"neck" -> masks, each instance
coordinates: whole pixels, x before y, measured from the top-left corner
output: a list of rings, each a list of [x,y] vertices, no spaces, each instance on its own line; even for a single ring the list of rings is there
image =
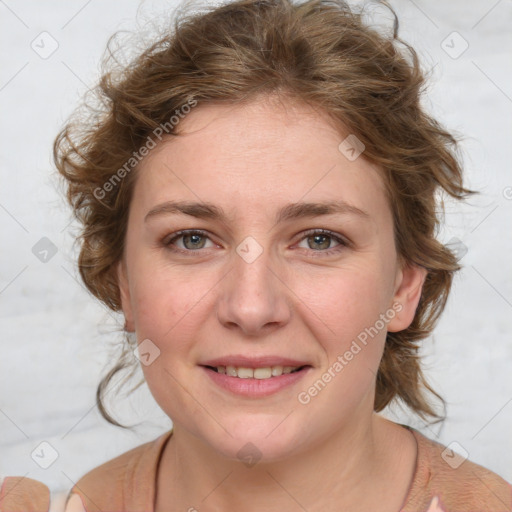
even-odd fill
[[[396,511],[402,505],[410,483],[415,463],[415,446],[410,445],[412,435],[405,430],[371,411],[366,422],[354,422],[321,439],[306,450],[286,459],[247,466],[241,462],[226,459],[213,450],[209,449],[188,431],[175,425],[172,436],[164,451],[159,472],[156,511],[170,510],[169,503],[177,510],[241,510],[245,512],[295,510],[321,511],[340,510],[362,511],[366,510],[387,510]]]

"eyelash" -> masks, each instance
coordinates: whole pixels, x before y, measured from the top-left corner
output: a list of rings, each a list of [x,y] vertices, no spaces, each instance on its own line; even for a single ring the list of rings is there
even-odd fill
[[[314,253],[319,253],[318,257],[326,256],[339,252],[351,244],[347,240],[332,232],[324,229],[312,229],[303,233],[303,235],[299,242],[309,237],[319,235],[324,235],[334,240],[340,244],[333,248],[325,250],[320,250],[316,251],[312,249],[310,250]],[[172,238],[163,240],[163,245],[173,252],[190,255],[195,252],[200,253],[202,249],[194,250],[185,250],[174,247],[171,246],[175,241],[187,235],[199,235],[203,237],[210,238],[207,232],[200,230],[183,230],[177,232],[172,235]]]

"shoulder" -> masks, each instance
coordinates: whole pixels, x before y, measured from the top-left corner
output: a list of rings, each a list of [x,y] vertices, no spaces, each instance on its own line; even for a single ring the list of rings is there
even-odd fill
[[[474,511],[499,512],[512,512],[512,486],[497,474],[471,461],[454,451],[452,445],[446,446],[425,436],[416,430],[409,428],[414,435],[418,444],[418,455],[415,475],[413,480],[404,512],[426,510],[429,505],[431,510],[442,512],[470,512]]]
[[[78,480],[71,490],[69,500],[74,499],[75,494],[79,496],[88,512],[124,510],[128,507],[130,511],[140,512],[152,509],[157,466],[165,443],[173,431],[160,436],[156,439],[136,447],[110,460],[91,470]]]
[[[11,476],[0,479],[0,511],[19,510],[26,510],[46,512],[48,510],[50,502],[50,492],[48,487],[41,482],[30,478],[19,476]]]
[[[123,492],[126,479],[131,467],[136,464],[143,454],[147,449],[149,442],[128,451],[94,468],[81,477],[71,490],[71,495],[78,494],[81,498],[88,512],[96,509],[101,510],[105,503],[109,503],[113,505],[119,502],[119,506],[122,506]]]

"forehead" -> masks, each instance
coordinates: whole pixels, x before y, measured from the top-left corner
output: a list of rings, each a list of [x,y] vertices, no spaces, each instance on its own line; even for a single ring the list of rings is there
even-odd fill
[[[325,113],[307,106],[291,102],[284,103],[264,99],[243,105],[198,105],[178,123],[178,135],[163,140],[140,164],[133,200],[149,208],[160,202],[175,200],[201,201],[218,204],[225,211],[238,217],[246,211],[274,214],[283,204],[302,201],[343,201],[377,216],[387,207],[386,194],[379,169],[362,155],[350,160],[340,146],[350,133],[342,133]]]

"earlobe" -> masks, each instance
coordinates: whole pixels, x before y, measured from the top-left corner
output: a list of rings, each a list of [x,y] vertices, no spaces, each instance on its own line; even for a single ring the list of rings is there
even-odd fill
[[[407,264],[398,271],[395,293],[393,300],[394,304],[401,305],[392,307],[396,312],[395,316],[388,324],[388,332],[397,332],[408,328],[413,321],[418,304],[421,297],[423,286],[427,273],[426,269],[417,265]]]
[[[131,332],[135,331],[131,303],[126,266],[124,260],[120,260],[117,265],[117,272],[118,284],[120,293],[121,303],[122,310],[125,317],[125,330]]]

